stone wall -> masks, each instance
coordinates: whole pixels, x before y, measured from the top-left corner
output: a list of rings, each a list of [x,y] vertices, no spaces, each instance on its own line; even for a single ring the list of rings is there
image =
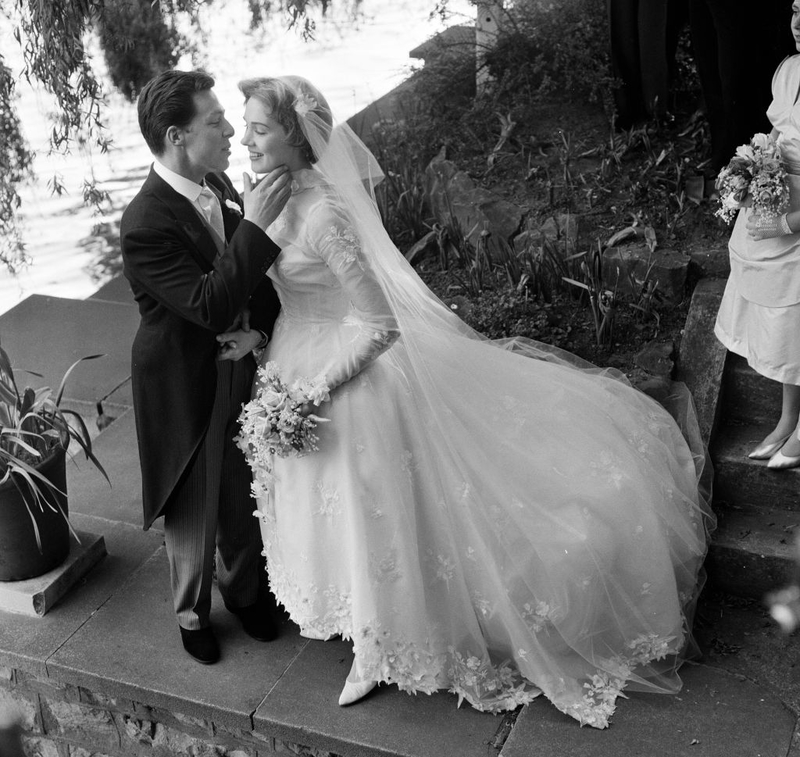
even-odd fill
[[[16,668],[0,667],[0,711],[17,711],[23,730],[23,746],[28,757],[162,757],[260,757],[277,754],[305,757],[336,757],[333,753],[278,740],[253,731],[235,730],[212,721],[168,711],[130,700],[109,697],[80,686],[54,681],[46,676]]]

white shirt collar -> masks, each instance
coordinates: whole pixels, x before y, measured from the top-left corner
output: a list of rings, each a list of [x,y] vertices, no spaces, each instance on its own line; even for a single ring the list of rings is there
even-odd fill
[[[153,170],[168,184],[177,192],[185,197],[193,203],[197,203],[198,198],[203,187],[199,184],[173,171],[155,159],[153,163]]]

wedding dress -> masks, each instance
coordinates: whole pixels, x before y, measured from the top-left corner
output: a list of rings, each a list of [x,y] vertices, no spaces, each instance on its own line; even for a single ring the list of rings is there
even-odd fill
[[[283,250],[269,272],[283,306],[262,362],[275,361],[286,378],[327,376],[332,395],[319,412],[331,421],[318,427],[318,452],[273,459],[268,471],[256,467],[254,487],[272,590],[301,629],[320,639],[338,634],[353,641],[358,678],[395,684],[409,692],[450,691],[480,710],[495,712],[517,708],[542,692],[556,707],[585,724],[605,728],[623,689],[674,692],[681,686],[676,671],[690,643],[691,618],[712,517],[697,488],[704,457],[699,443],[694,454],[670,413],[613,372],[596,369],[569,355],[528,340],[485,341],[429,292],[385,235],[364,178],[375,164],[353,159],[349,184],[331,167],[342,126],[324,134],[326,155],[314,169],[295,172],[292,199],[268,232]]]

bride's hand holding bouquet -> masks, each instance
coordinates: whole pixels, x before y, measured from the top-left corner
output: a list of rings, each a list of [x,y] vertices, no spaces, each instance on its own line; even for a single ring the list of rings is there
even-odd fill
[[[286,457],[290,455],[300,456],[317,450],[318,437],[314,432],[318,424],[330,421],[315,414],[320,404],[329,399],[329,390],[325,378],[311,379],[300,377],[289,383],[283,380],[278,364],[271,361],[259,367],[256,379],[257,390],[254,397],[243,406],[239,419],[241,430],[235,441],[243,452],[251,468],[256,474],[256,486],[268,484],[269,480],[259,481],[260,474],[272,474],[272,456]]]

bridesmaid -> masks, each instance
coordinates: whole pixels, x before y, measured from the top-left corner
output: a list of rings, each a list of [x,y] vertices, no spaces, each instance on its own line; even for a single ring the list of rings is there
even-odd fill
[[[729,244],[731,271],[715,325],[715,334],[728,350],[743,356],[757,372],[783,384],[781,414],[776,426],[748,456],[753,459],[768,460],[767,467],[775,470],[800,466],[800,340],[797,335],[800,322],[800,177],[800,55],[793,55],[783,60],[776,71],[772,82],[773,100],[767,112],[787,171],[790,190],[790,206],[787,212],[773,219],[760,217],[747,208],[742,208],[736,221]],[[800,51],[800,0],[792,2],[791,30]]]

